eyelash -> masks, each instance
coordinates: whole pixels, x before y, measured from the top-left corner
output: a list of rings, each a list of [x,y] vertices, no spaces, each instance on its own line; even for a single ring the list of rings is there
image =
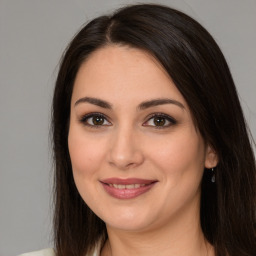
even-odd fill
[[[101,113],[90,113],[85,115],[80,119],[80,121],[81,123],[91,128],[100,128],[102,126],[111,126],[111,124],[111,123],[109,122],[107,117]],[[94,117],[98,117],[103,119],[103,122],[107,121],[109,123],[110,123],[110,124],[104,125],[105,124],[100,125],[92,124],[88,123],[88,120]]]
[[[167,128],[171,126],[176,124],[177,122],[175,119],[170,116],[163,113],[155,113],[147,117],[147,121],[143,123],[143,126],[147,126],[156,128],[157,129],[162,129]],[[81,123],[91,128],[100,128],[103,126],[109,126],[113,125],[109,122],[107,117],[101,113],[91,113],[84,115],[80,120]],[[162,126],[152,125],[148,125],[145,123],[151,122],[149,121],[156,118],[163,119],[164,121],[164,125]],[[88,123],[88,120],[94,117],[98,117],[102,119],[103,123],[103,124],[96,125],[97,124],[92,124]],[[166,125],[165,123],[167,122],[165,121],[170,122]],[[104,124],[105,123],[103,122],[108,122],[108,124]]]
[[[176,124],[178,122],[175,119],[168,115],[163,113],[155,113],[151,115],[147,118],[147,121],[143,123],[143,126],[148,126],[144,124],[147,123],[151,120],[156,118],[165,119],[163,120],[168,122],[170,123],[166,125],[165,122],[163,126],[159,126],[155,125],[156,126],[150,125],[150,126],[155,128],[158,129],[164,129]]]

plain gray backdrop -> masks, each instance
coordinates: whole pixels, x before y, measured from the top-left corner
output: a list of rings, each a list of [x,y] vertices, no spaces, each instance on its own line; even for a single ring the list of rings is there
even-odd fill
[[[51,99],[60,57],[67,44],[82,25],[90,19],[136,1],[120,0],[51,0],[0,0],[0,84],[1,88],[0,99],[0,256],[12,256],[25,252],[52,246],[51,225],[52,212],[51,207],[52,166],[49,136]],[[193,17],[209,30],[220,46],[228,62],[236,84],[248,123],[255,138],[256,134],[256,77],[256,0],[250,0],[169,0],[164,1],[142,1],[146,3],[152,2],[165,4],[183,11]]]

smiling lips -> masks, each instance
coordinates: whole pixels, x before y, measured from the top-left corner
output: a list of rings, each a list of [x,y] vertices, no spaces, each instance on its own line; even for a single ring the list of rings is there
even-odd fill
[[[133,178],[128,179],[110,178],[108,179],[102,180],[101,183],[103,186],[105,190],[110,196],[120,199],[131,199],[136,197],[147,192],[148,191],[154,186],[157,181],[155,180],[149,180]]]

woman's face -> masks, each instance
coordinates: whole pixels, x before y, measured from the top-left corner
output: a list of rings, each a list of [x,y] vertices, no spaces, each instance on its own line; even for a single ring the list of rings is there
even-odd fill
[[[154,58],[141,50],[122,46],[108,46],[94,52],[80,68],[75,81],[71,104],[71,115],[68,142],[75,183],[81,196],[88,206],[111,228],[134,231],[153,229],[159,226],[174,223],[188,215],[194,220],[195,216],[199,214],[200,194],[200,184],[204,167],[211,168],[216,164],[216,157],[195,128],[188,106],[183,97],[167,74]]]

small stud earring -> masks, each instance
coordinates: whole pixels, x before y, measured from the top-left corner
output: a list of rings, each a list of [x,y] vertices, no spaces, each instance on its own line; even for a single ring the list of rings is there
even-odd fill
[[[216,179],[215,178],[215,172],[214,168],[211,169],[212,173],[211,182],[214,183],[215,183]]]

